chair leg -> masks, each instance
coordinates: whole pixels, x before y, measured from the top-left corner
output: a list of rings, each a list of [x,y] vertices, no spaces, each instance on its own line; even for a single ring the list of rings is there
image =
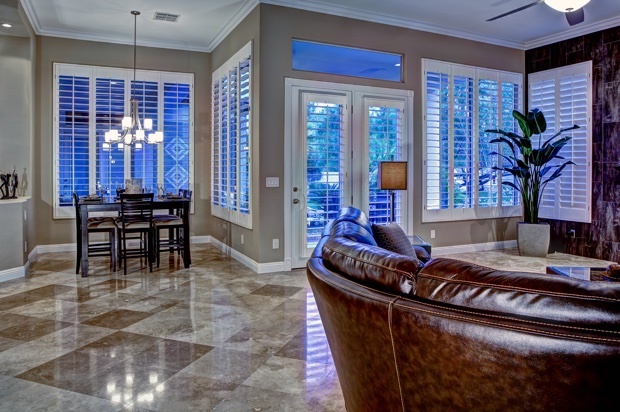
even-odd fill
[[[76,258],[76,274],[80,274],[81,262],[81,235],[78,231],[77,238],[77,240],[76,245],[77,243]]]
[[[117,230],[113,229],[109,231],[110,255],[112,270],[116,271],[117,264],[116,257],[116,231]]]

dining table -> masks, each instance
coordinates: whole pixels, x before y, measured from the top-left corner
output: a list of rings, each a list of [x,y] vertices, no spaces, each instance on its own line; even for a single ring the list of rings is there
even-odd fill
[[[88,221],[89,213],[102,212],[120,212],[121,208],[120,200],[109,200],[105,198],[98,200],[90,200],[82,198],[77,204],[80,209],[81,223],[81,254],[81,277],[87,277],[89,269],[88,250]],[[173,214],[175,210],[182,209],[182,223],[183,235],[186,239],[183,243],[183,262],[185,268],[189,268],[191,264],[191,259],[189,235],[190,211],[191,200],[186,198],[178,197],[158,197],[153,199],[152,206],[153,210],[167,210],[169,214]]]

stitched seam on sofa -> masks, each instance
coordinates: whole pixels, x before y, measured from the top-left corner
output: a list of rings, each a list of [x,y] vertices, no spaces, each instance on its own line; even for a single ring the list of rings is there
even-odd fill
[[[596,296],[575,294],[542,290],[536,289],[532,289],[520,287],[503,285],[499,285],[491,283],[475,282],[476,281],[447,279],[439,276],[425,273],[419,273],[418,277],[422,276],[427,278],[441,281],[447,283],[451,283],[468,284],[490,288],[494,288],[506,290],[530,292],[545,295],[571,297],[577,297],[592,300],[602,300],[616,302],[620,302],[620,300],[618,299],[601,296]]]
[[[394,303],[399,299],[396,298],[389,302],[388,309],[388,324],[390,335],[390,340],[392,347],[395,367],[401,402],[403,412],[405,412],[404,398],[403,395],[398,364],[396,355],[396,351],[394,341],[392,325],[392,315],[393,307]]]
[[[382,303],[389,304],[390,300],[385,296],[385,300],[379,299],[375,294],[380,293],[390,294],[388,292],[378,291],[377,289],[369,287],[360,283],[354,283],[359,287],[371,292],[373,294],[365,294],[358,290],[340,284],[330,279],[320,272],[312,271],[313,275],[318,278],[334,287],[340,288],[352,293],[354,293],[376,301],[381,301]],[[348,282],[352,282],[351,280],[344,278],[343,279]]]
[[[570,329],[587,332],[601,332],[613,334],[620,334],[620,332],[604,329],[595,329],[561,324],[563,325],[554,324],[523,319],[517,319],[512,317],[496,315],[488,313],[481,313],[470,311],[454,308],[448,308],[430,303],[413,300],[408,300],[410,301],[420,305],[427,306],[433,308],[443,308],[441,309],[472,315],[482,316],[511,321],[516,321],[540,326],[555,327],[553,328],[561,327],[566,329]],[[403,305],[401,303],[400,307],[405,308],[410,308],[409,306]],[[407,300],[406,298],[401,298],[401,300]],[[434,313],[438,313],[440,312],[432,312]],[[615,342],[617,340],[611,340]],[[431,310],[426,310],[431,312]]]
[[[373,266],[386,270],[401,274],[415,281],[415,277],[413,273],[404,271],[398,269],[392,268],[382,265],[377,264],[373,262],[357,257],[350,255],[338,250],[333,249],[328,246],[324,245],[323,248],[333,253],[342,255],[347,257],[367,264]]]
[[[507,325],[498,323],[481,320],[480,319],[468,318],[461,316],[447,314],[425,309],[415,309],[417,310],[438,316],[451,318],[471,322],[495,326],[506,329],[526,331],[539,334],[571,338],[578,340],[599,341],[617,343],[619,343],[620,341],[616,339],[602,338],[582,336],[546,331],[523,327]],[[611,333],[617,333],[616,331]]]

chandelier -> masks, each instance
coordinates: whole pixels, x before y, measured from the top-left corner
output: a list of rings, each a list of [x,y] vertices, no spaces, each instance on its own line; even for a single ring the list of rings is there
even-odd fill
[[[130,12],[134,17],[134,50],[133,55],[134,59],[133,66],[133,73],[134,77],[132,86],[131,97],[129,102],[130,110],[130,116],[127,116],[122,119],[122,130],[111,129],[104,134],[104,148],[109,149],[111,144],[118,143],[118,147],[121,148],[125,145],[134,145],[135,148],[142,148],[142,143],[151,144],[155,144],[163,142],[164,137],[162,131],[154,131],[152,129],[153,123],[152,119],[144,119],[142,123],[139,116],[139,102],[135,95],[136,79],[136,39],[137,17],[141,13],[135,10]],[[152,133],[146,134],[147,131],[152,131]]]
[[[546,4],[552,8],[565,13],[576,11],[588,3],[591,0],[545,0],[545,4]]]

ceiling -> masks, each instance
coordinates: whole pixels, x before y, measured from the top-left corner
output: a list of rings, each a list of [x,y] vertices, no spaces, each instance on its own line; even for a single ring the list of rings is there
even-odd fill
[[[128,44],[133,44],[133,17],[130,10],[141,10],[137,25],[138,45],[210,52],[258,3],[279,5],[332,14],[465,38],[524,50],[611,27],[620,26],[620,0],[592,0],[584,7],[585,22],[570,27],[563,14],[542,3],[528,9],[492,22],[487,19],[533,2],[534,0],[357,0],[109,0],[19,0],[36,34],[41,35]],[[181,15],[177,23],[153,20],[155,11]],[[0,18],[4,17],[4,5],[14,3],[18,0],[0,0]]]

